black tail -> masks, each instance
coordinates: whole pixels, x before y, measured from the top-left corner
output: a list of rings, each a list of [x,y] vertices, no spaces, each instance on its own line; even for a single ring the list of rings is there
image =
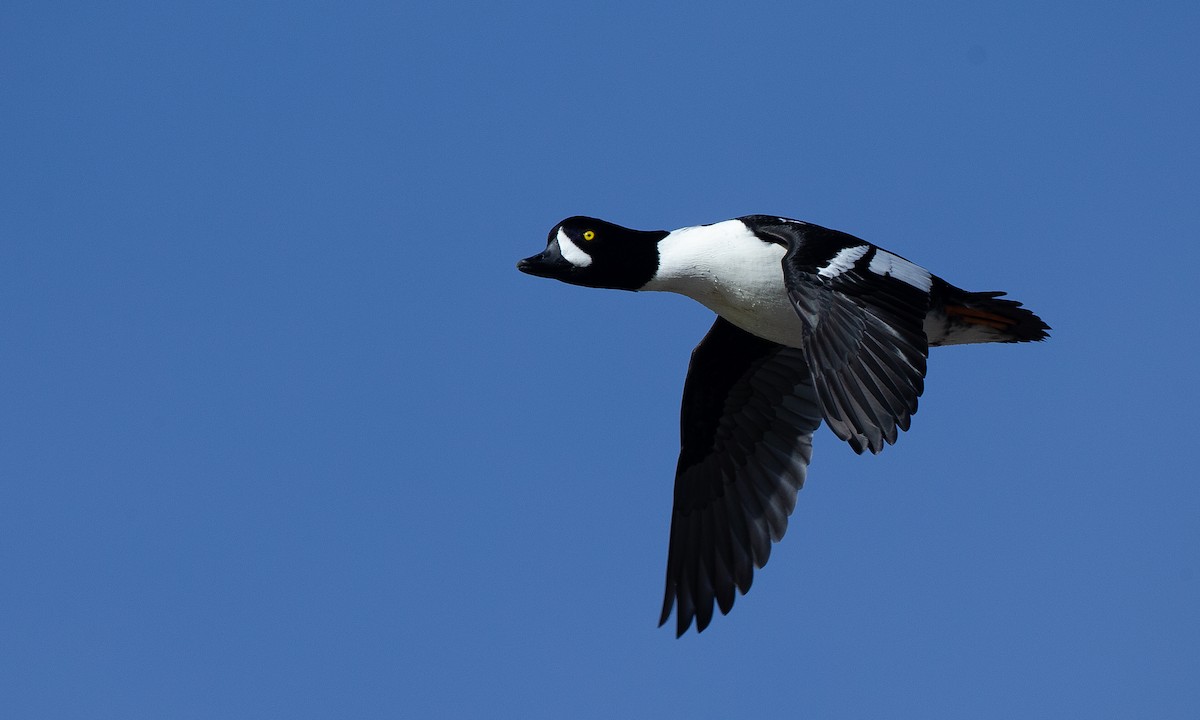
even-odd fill
[[[1016,301],[1002,298],[1004,292],[968,292],[938,279],[932,291],[933,306],[930,312],[943,315],[946,331],[944,340],[936,344],[955,344],[975,342],[1021,342],[1040,341],[1047,338],[1050,327],[1039,317]]]

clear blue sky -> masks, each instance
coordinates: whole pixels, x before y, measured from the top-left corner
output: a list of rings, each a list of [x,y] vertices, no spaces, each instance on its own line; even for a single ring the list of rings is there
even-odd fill
[[[1194,718],[1200,703],[1200,499],[1195,454],[1200,187],[1200,4],[1178,3],[735,3],[601,3],[3,3],[0,13],[0,706],[8,718],[653,717]],[[689,353],[712,317],[685,298],[587,290],[520,275],[514,268],[563,216],[587,213],[639,228],[671,228],[752,213],[788,215],[849,231],[904,255],[969,290],[1007,290],[1055,327],[1050,343],[936,350],[913,429],[879,457],[858,457],[823,428],[789,533],[732,614],[680,640],[655,627],[663,582],[681,389]]]

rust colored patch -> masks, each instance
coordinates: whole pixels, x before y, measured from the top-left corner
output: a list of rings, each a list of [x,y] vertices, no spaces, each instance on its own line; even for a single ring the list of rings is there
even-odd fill
[[[957,317],[962,321],[971,324],[981,325],[998,330],[1004,330],[1016,324],[1015,321],[993,313],[963,306],[947,306],[943,309],[949,315]]]

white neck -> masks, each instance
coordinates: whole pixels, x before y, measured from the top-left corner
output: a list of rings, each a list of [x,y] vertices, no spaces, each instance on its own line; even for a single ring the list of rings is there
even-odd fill
[[[781,344],[798,345],[801,339],[800,321],[788,298],[784,283],[782,259],[786,251],[783,246],[761,240],[739,220],[730,220],[709,225],[681,228],[670,233],[659,242],[659,268],[654,278],[644,286],[643,290],[675,292],[694,299],[744,330]]]

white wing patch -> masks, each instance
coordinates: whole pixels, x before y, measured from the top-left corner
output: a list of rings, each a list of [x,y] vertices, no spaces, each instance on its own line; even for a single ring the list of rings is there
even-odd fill
[[[853,268],[854,264],[870,250],[868,244],[841,249],[828,264],[818,269],[818,274],[827,278],[833,278]],[[874,269],[874,262],[871,267]]]
[[[931,287],[931,275],[927,270],[891,253],[878,249],[868,266],[871,271],[883,276],[890,276],[925,292],[929,291]]]
[[[558,230],[557,239],[560,251],[563,257],[569,262],[576,267],[587,267],[592,263],[592,259],[590,255],[581,249],[564,233],[562,229]]]

